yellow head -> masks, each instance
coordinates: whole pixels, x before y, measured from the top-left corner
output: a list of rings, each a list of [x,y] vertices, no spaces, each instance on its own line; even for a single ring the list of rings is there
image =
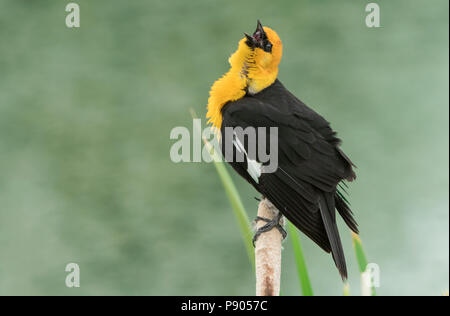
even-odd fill
[[[208,110],[207,117],[214,127],[220,129],[222,121],[221,109],[226,103],[235,101],[245,96],[246,93],[255,94],[269,86],[275,81],[278,75],[278,66],[281,60],[282,54],[282,43],[276,32],[270,28],[262,26],[258,20],[257,30],[251,36],[246,33],[244,38],[240,40],[237,51],[230,56],[229,61],[231,68],[224,76],[215,82],[210,91],[210,96],[208,102]]]
[[[259,21],[258,22],[257,28],[252,36],[245,34],[245,43],[254,53],[248,72],[248,92],[251,94],[256,94],[273,83],[277,77],[278,73],[278,66],[281,60],[282,54],[282,44],[279,37],[275,31],[268,27],[263,27]]]

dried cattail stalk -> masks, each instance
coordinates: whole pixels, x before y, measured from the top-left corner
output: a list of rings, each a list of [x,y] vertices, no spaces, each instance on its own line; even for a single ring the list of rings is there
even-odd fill
[[[279,230],[274,228],[269,231],[261,234],[258,238],[255,244],[255,255],[256,277],[256,296],[279,296],[280,290],[281,258],[281,245],[283,237]],[[259,204],[258,211],[258,216],[262,218],[273,219],[278,215],[278,211],[274,205],[271,202],[264,198]],[[268,223],[259,220],[256,224],[257,229]],[[283,219],[279,222],[283,224],[284,220]]]

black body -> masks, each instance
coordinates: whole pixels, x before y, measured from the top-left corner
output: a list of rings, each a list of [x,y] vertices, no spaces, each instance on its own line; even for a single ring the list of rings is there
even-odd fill
[[[269,133],[269,127],[278,127],[278,169],[273,173],[262,173],[257,182],[247,173],[247,159],[243,162],[229,162],[234,169],[277,207],[280,212],[300,230],[327,252],[331,252],[337,267],[342,277],[347,278],[346,263],[336,223],[336,208],[350,229],[357,233],[357,226],[350,209],[344,197],[336,188],[342,180],[352,181],[355,177],[350,159],[339,149],[340,141],[326,120],[295,97],[277,79],[272,85],[255,95],[247,95],[242,99],[226,104],[222,110],[223,120],[221,129],[222,133],[221,146],[224,153],[225,145],[231,141],[224,131],[225,127],[266,127]],[[243,147],[247,148],[248,144],[245,140]],[[258,161],[258,157],[250,157]]]

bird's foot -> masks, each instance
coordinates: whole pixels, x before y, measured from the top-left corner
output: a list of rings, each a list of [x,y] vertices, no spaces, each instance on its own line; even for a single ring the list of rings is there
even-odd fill
[[[273,219],[269,219],[258,216],[256,218],[254,222],[263,221],[267,223],[263,226],[257,229],[255,234],[252,240],[254,248],[257,240],[260,235],[273,229],[273,228],[277,228],[280,232],[283,238],[283,240],[287,237],[287,233],[283,227],[280,223],[281,218],[282,220],[282,215],[283,214],[279,213]]]

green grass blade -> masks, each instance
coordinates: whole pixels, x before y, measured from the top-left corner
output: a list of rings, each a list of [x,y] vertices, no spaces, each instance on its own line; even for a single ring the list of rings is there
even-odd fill
[[[253,249],[252,239],[253,233],[251,224],[249,218],[240,198],[239,194],[233,182],[231,177],[222,161],[221,156],[216,152],[211,144],[207,139],[203,138],[203,140],[213,160],[215,167],[224,187],[229,200],[238,223],[247,253],[249,259],[254,270],[255,269],[254,248]],[[198,118],[194,111],[191,109],[190,111],[193,118]],[[195,133],[202,133],[196,130]]]
[[[300,241],[296,228],[293,224],[289,222],[288,227],[293,248],[298,274],[299,279],[302,292],[304,296],[314,296],[313,292],[304,257]]]
[[[358,265],[361,275],[365,272],[368,264],[368,261],[362,244],[361,240],[358,235],[352,232],[352,237],[353,245],[355,252]],[[372,296],[376,296],[376,292],[374,287],[372,287],[371,290]]]
[[[237,190],[223,162],[218,162],[214,161],[214,164],[225,189],[227,195],[230,201],[234,213],[238,222],[244,242],[250,262],[254,268],[255,261],[254,256],[254,248],[252,242],[252,236],[253,234],[251,224],[248,216],[243,205]]]

